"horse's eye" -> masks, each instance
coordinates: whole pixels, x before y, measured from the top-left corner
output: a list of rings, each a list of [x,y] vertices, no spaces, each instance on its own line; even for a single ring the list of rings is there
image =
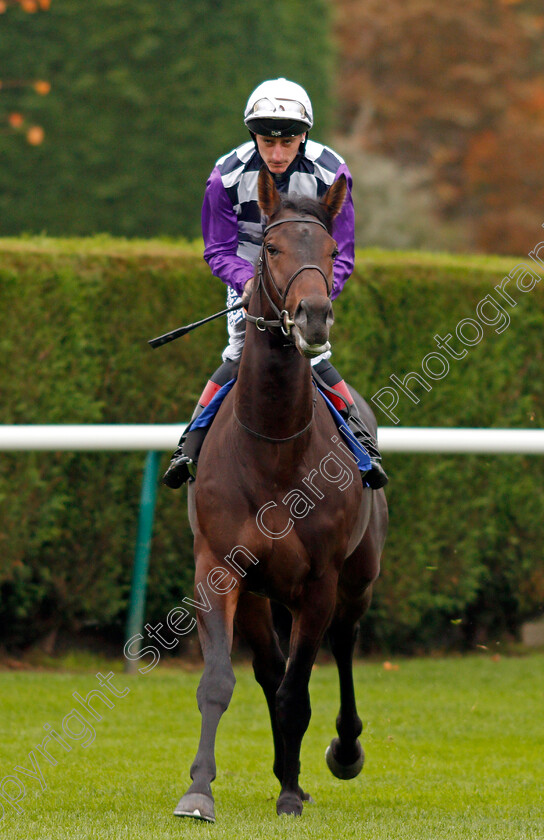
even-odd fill
[[[335,260],[339,253],[339,249],[336,246],[331,255],[332,259]]]
[[[279,252],[277,248],[276,248],[271,244],[267,244],[266,247],[267,253],[271,255],[272,256],[277,255]]]

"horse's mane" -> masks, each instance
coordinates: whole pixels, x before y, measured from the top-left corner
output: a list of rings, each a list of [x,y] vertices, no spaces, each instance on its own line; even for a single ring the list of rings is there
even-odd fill
[[[292,194],[288,196],[284,195],[281,196],[281,204],[274,213],[271,219],[275,217],[280,210],[285,209],[293,210],[300,215],[309,215],[315,217],[324,224],[330,235],[332,228],[332,220],[325,206],[315,199],[297,194]]]

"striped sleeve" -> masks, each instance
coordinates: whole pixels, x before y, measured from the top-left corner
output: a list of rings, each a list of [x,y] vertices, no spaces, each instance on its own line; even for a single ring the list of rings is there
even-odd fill
[[[220,172],[216,165],[207,182],[202,209],[202,229],[205,247],[204,256],[213,274],[241,295],[246,282],[254,276],[254,268],[251,263],[237,255],[239,240],[238,221],[231,202],[223,184]]]

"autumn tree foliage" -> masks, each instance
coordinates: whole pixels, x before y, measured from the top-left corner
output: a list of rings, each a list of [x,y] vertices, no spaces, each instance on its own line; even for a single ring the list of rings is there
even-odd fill
[[[42,144],[45,136],[43,126],[29,123],[28,118],[18,110],[0,109],[0,121],[5,120],[10,131],[25,133],[27,142],[32,146],[38,146]],[[51,86],[49,82],[41,79],[36,80],[21,78],[17,79],[9,78],[0,78],[0,91],[16,91],[22,88],[30,89],[40,96],[45,96],[50,92]],[[41,11],[46,11],[50,8],[51,0],[0,0],[0,15],[5,14],[9,7],[16,7],[29,15]]]
[[[51,4],[51,0],[0,0],[0,14],[5,13],[10,6],[17,6],[27,13],[35,13],[39,11],[44,11],[49,9]]]
[[[544,68],[541,53],[544,40],[544,17],[540,4],[515,0],[458,0],[454,3],[438,3],[433,0],[337,0],[336,31],[339,47],[338,95],[340,104],[339,129],[359,149],[388,155],[404,167],[425,166],[430,168],[433,190],[443,218],[464,220],[472,236],[468,244],[487,251],[526,253],[538,235],[544,208]]]

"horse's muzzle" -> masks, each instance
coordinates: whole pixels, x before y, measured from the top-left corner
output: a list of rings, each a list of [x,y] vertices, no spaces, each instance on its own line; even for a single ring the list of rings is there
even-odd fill
[[[334,321],[334,316],[331,302],[328,298],[321,295],[315,295],[304,298],[299,302],[294,318],[293,334],[298,349],[305,357],[312,358],[322,354],[330,349],[329,336],[330,329]]]

